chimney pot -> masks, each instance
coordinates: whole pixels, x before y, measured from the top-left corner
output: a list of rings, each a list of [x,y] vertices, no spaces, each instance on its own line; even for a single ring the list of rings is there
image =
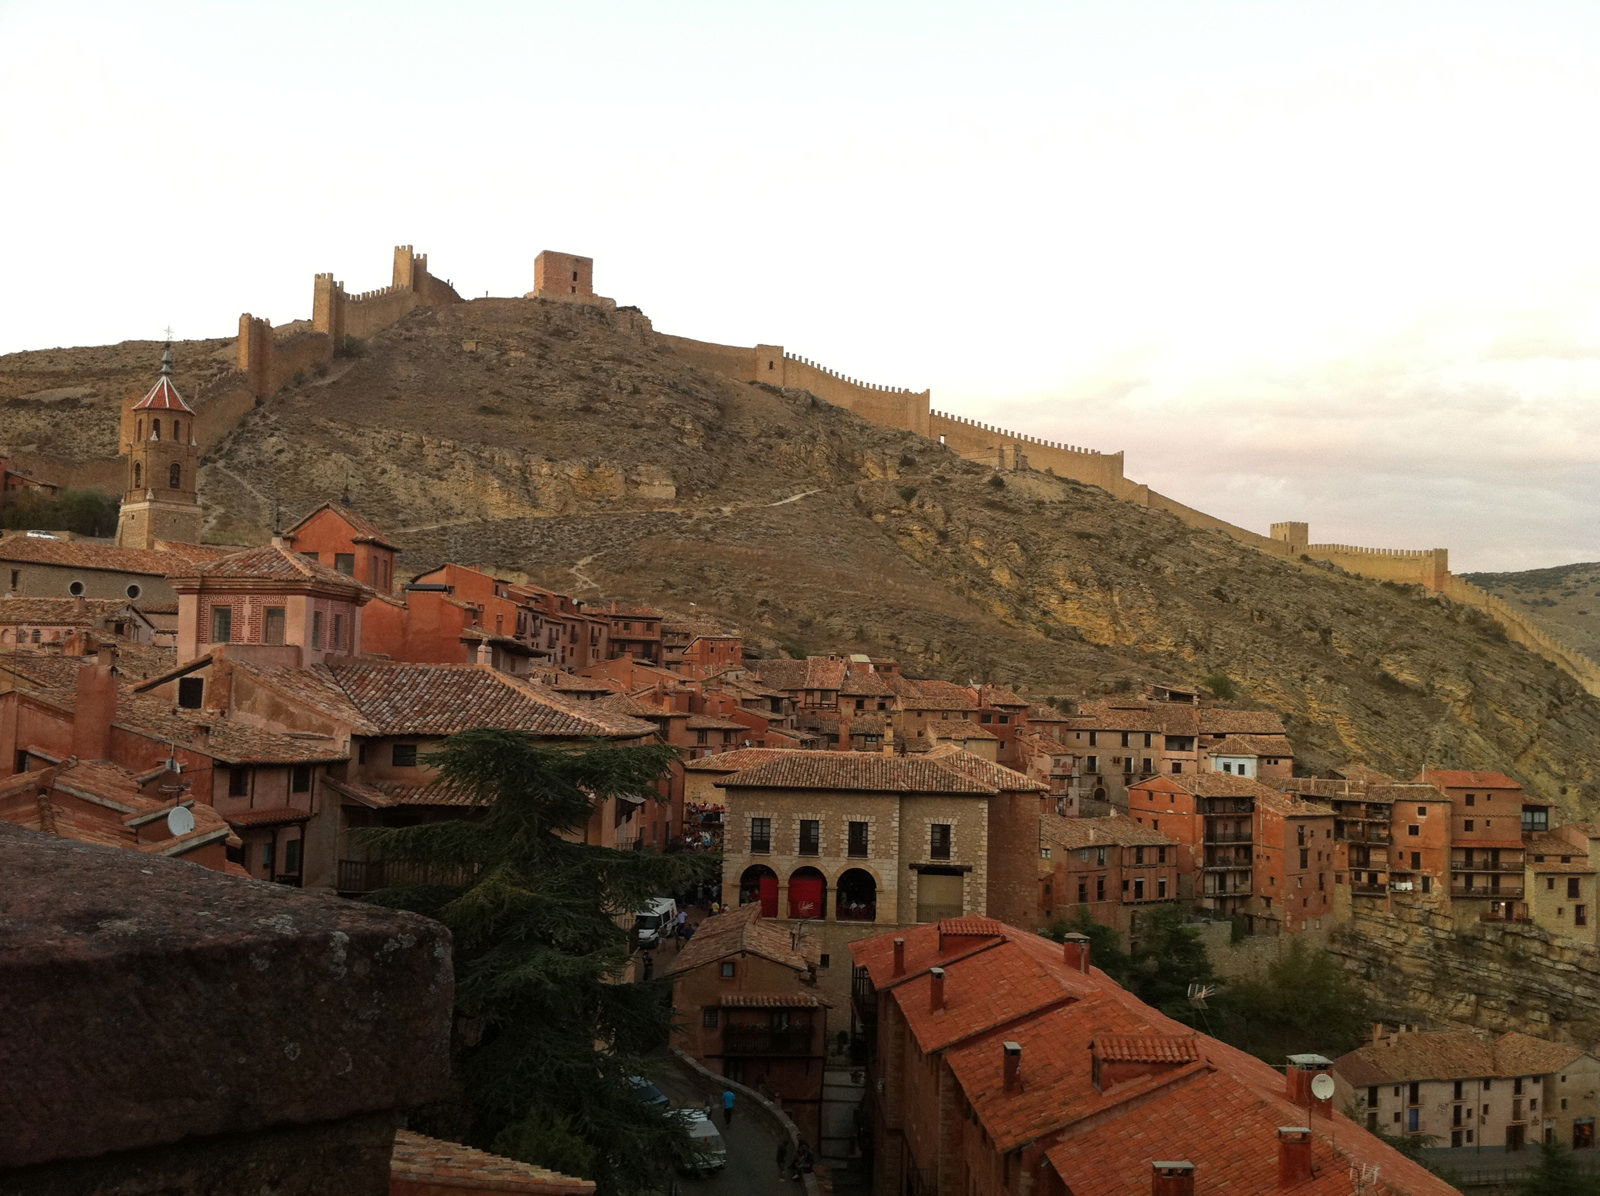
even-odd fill
[[[1005,1041],[1003,1045],[1004,1059],[1004,1091],[1009,1092],[1018,1091],[1021,1086],[1020,1069],[1022,1050],[1021,1044],[1014,1041]]]
[[[1065,934],[1063,944],[1063,957],[1066,964],[1075,970],[1087,972],[1090,964],[1091,942],[1088,936],[1081,933],[1074,932]]]
[[[1312,1141],[1311,1130],[1307,1127],[1278,1127],[1279,1165],[1279,1187],[1288,1187],[1310,1180],[1312,1172]]]
[[[893,976],[900,976],[905,974],[905,939],[898,937],[893,940]]]
[[[930,970],[931,985],[930,990],[930,1008],[936,1010],[945,1007],[945,970],[940,967],[935,967]]]
[[[1177,1160],[1173,1161],[1152,1161],[1152,1196],[1191,1196],[1194,1192],[1195,1165],[1188,1161]]]

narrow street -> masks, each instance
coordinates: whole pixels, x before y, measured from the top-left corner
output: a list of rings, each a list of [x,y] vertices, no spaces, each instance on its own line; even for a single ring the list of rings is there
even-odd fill
[[[736,1102],[732,1126],[724,1126],[719,1092],[711,1093],[703,1079],[673,1058],[665,1059],[658,1083],[675,1107],[702,1108],[708,1095],[712,1097],[715,1121],[728,1146],[728,1166],[706,1177],[679,1177],[682,1196],[794,1196],[802,1190],[800,1184],[778,1177],[776,1159],[780,1138],[768,1119],[757,1114],[749,1101],[742,1097]]]

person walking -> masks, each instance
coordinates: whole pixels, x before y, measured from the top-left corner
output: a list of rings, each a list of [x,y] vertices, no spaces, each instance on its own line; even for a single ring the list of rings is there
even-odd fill
[[[649,981],[652,977],[654,961],[653,956],[647,951],[642,954],[642,980]]]
[[[731,1125],[736,1097],[732,1089],[728,1088],[723,1091],[722,1098],[725,1126]]]

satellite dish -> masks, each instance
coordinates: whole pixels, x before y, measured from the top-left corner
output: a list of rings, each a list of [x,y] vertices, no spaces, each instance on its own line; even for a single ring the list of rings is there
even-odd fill
[[[194,830],[196,823],[195,817],[191,810],[183,806],[176,806],[167,813],[166,824],[169,831],[174,837],[182,836]]]
[[[1324,1101],[1329,1100],[1335,1095],[1335,1083],[1331,1075],[1324,1073],[1320,1073],[1313,1077],[1310,1087],[1313,1095],[1316,1099]]]

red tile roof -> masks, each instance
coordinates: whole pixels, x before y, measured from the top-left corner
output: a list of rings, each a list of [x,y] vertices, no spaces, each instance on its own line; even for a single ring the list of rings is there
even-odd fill
[[[286,534],[291,537],[298,532],[318,514],[328,510],[347,524],[353,533],[351,541],[359,543],[371,543],[400,552],[399,547],[386,539],[383,530],[370,520],[351,508],[338,503],[328,502],[318,507],[295,524]]]
[[[805,789],[916,794],[931,793],[991,796],[996,790],[928,759],[890,756],[874,753],[838,752],[794,752],[716,780],[715,785],[733,788]]]
[[[309,821],[312,815],[310,811],[288,806],[283,806],[239,811],[224,814],[227,821],[231,826],[248,828],[287,825]]]
[[[1429,769],[1422,772],[1416,779],[1443,788],[1522,789],[1520,783],[1501,773],[1464,770]]]
[[[460,1189],[465,1192],[508,1194],[532,1194],[536,1196],[589,1196],[596,1191],[594,1182],[568,1177],[538,1166],[513,1160],[462,1145],[431,1138],[406,1130],[395,1133],[390,1172],[392,1178],[423,1186],[430,1192],[446,1189]]]
[[[790,926],[762,917],[759,903],[751,903],[727,912],[702,919],[688,944],[678,950],[665,970],[666,974],[685,972],[731,955],[743,953],[756,954],[790,968],[799,973],[807,973],[819,963],[821,949],[817,939],[809,934],[802,934],[797,943]]]
[[[160,577],[191,571],[194,566],[190,558],[175,551],[137,549],[120,547],[108,542],[78,539],[50,539],[14,533],[0,537],[0,560],[25,564],[56,565],[82,569]]]
[[[968,779],[989,787],[998,792],[1048,792],[1048,786],[1034,780],[1021,773],[985,759],[950,743],[944,743],[931,748],[923,758]]]
[[[1274,757],[1293,757],[1295,752],[1288,736],[1271,735],[1230,734],[1209,750],[1209,755],[1248,755]]]
[[[733,773],[781,758],[798,749],[740,748],[734,750],[705,756],[698,759],[684,761],[683,766],[686,771]]]
[[[467,807],[486,806],[490,803],[468,789],[444,780],[438,780],[416,785],[407,785],[390,781],[364,781],[348,780],[340,781],[331,779],[327,782],[331,787],[365,805],[375,808],[389,808],[415,806],[440,806]]]
[[[132,410],[178,411],[193,415],[193,411],[182,398],[170,378],[170,358],[163,366],[162,372],[152,387],[138,402],[133,405]]]
[[[718,1002],[722,1007],[751,1008],[833,1007],[833,1003],[820,994],[809,992],[771,993],[746,993],[724,993]]]
[[[1479,1078],[1524,1077],[1544,1075],[1570,1065],[1584,1054],[1580,1047],[1552,1042],[1512,1031],[1493,1039],[1468,1031],[1410,1031],[1385,1038],[1347,1053],[1336,1061],[1333,1069],[1351,1085]]]
[[[279,544],[268,544],[237,552],[190,570],[189,576],[209,581],[222,580],[262,580],[285,581],[304,584],[318,583],[357,595],[369,595],[370,589],[354,578],[323,565]]]
[[[1042,840],[1071,850],[1095,846],[1176,846],[1176,841],[1124,815],[1090,818],[1067,817],[1053,814],[1041,814],[1040,819],[1040,835]]]
[[[513,678],[482,665],[414,664],[367,661],[321,666],[378,735],[447,735],[482,726],[526,731],[544,736],[630,738],[656,734],[655,725],[598,708],[600,704],[575,702],[531,682]]]
[[[41,598],[33,597],[0,597],[0,625],[33,625],[67,627],[94,627],[131,608],[132,604],[126,599]]]
[[[1195,1034],[1166,1035],[1143,1033],[1101,1035],[1094,1040],[1095,1053],[1102,1060],[1114,1062],[1157,1063],[1187,1063],[1197,1061],[1200,1057]]]

